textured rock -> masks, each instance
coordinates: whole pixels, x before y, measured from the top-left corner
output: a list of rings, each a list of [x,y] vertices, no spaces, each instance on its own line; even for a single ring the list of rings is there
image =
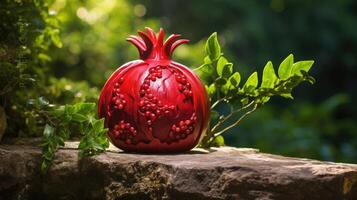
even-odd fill
[[[197,148],[187,153],[174,155],[149,155],[124,153],[112,148],[109,152],[94,157],[79,159],[78,152],[75,148],[78,143],[71,142],[64,148],[59,150],[51,168],[47,175],[41,175],[39,166],[41,153],[39,148],[35,144],[27,141],[0,145],[0,199],[291,199],[357,199],[357,165],[327,162],[306,159],[292,158],[262,153],[254,149],[247,149],[227,147],[215,149],[209,152]]]

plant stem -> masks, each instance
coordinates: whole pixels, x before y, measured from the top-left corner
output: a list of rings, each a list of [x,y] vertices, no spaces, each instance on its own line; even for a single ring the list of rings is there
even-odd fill
[[[245,113],[235,122],[222,130],[216,133],[213,133],[213,138],[214,138],[220,135],[230,129],[234,127],[240,123],[240,121],[248,115],[255,111],[258,105],[256,103],[253,108],[247,112]]]
[[[228,115],[222,119],[217,122],[217,124],[210,130],[213,132],[221,125],[227,120],[234,115],[234,114],[239,112],[251,106],[254,102],[253,100],[252,102],[251,102],[245,106],[237,110],[233,111]]]
[[[211,109],[215,108],[219,103],[225,100],[226,99],[222,98],[216,101],[212,104]]]

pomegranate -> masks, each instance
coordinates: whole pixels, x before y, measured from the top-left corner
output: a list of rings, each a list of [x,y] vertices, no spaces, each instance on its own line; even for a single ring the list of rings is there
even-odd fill
[[[174,34],[170,35],[164,43],[164,30],[161,28],[157,36],[151,28],[146,28],[146,32],[138,31],[140,37],[134,36],[129,36],[128,41],[135,45],[139,52],[140,56],[140,60],[136,60],[125,64],[116,70],[107,81],[101,92],[98,108],[98,113],[100,118],[105,117],[105,126],[109,129],[108,135],[112,143],[117,147],[125,151],[143,152],[170,153],[187,151],[195,147],[208,127],[209,117],[209,102],[207,93],[203,84],[197,76],[188,68],[171,60],[172,52],[180,45],[189,42],[185,39],[179,39],[182,35]]]

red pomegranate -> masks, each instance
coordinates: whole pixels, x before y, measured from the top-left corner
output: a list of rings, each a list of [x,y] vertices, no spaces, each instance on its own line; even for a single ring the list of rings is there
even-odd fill
[[[146,28],[147,33],[139,31],[138,33],[140,37],[134,36],[130,36],[127,40],[136,46],[140,55],[140,60],[136,60],[125,64],[115,71],[107,81],[102,90],[99,101],[98,110],[100,118],[105,117],[105,125],[109,130],[108,134],[111,141],[117,147],[126,151],[143,152],[170,153],[187,151],[196,146],[202,135],[207,129],[209,120],[209,102],[207,93],[203,84],[197,76],[188,68],[171,60],[172,54],[176,47],[189,41],[185,39],[179,39],[181,35],[175,34],[170,35],[164,43],[164,30],[161,28],[157,36],[151,28]]]

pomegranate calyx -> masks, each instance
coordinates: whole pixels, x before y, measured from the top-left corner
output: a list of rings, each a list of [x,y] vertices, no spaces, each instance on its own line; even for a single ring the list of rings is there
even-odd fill
[[[130,42],[138,49],[139,53],[140,59],[145,60],[149,59],[160,60],[171,60],[172,55],[175,49],[179,46],[190,41],[186,39],[178,39],[182,36],[178,34],[171,34],[164,43],[164,35],[165,35],[164,31],[161,27],[157,36],[154,31],[150,28],[146,27],[146,32],[143,31],[139,31],[138,34],[141,37],[130,35],[126,40]]]

